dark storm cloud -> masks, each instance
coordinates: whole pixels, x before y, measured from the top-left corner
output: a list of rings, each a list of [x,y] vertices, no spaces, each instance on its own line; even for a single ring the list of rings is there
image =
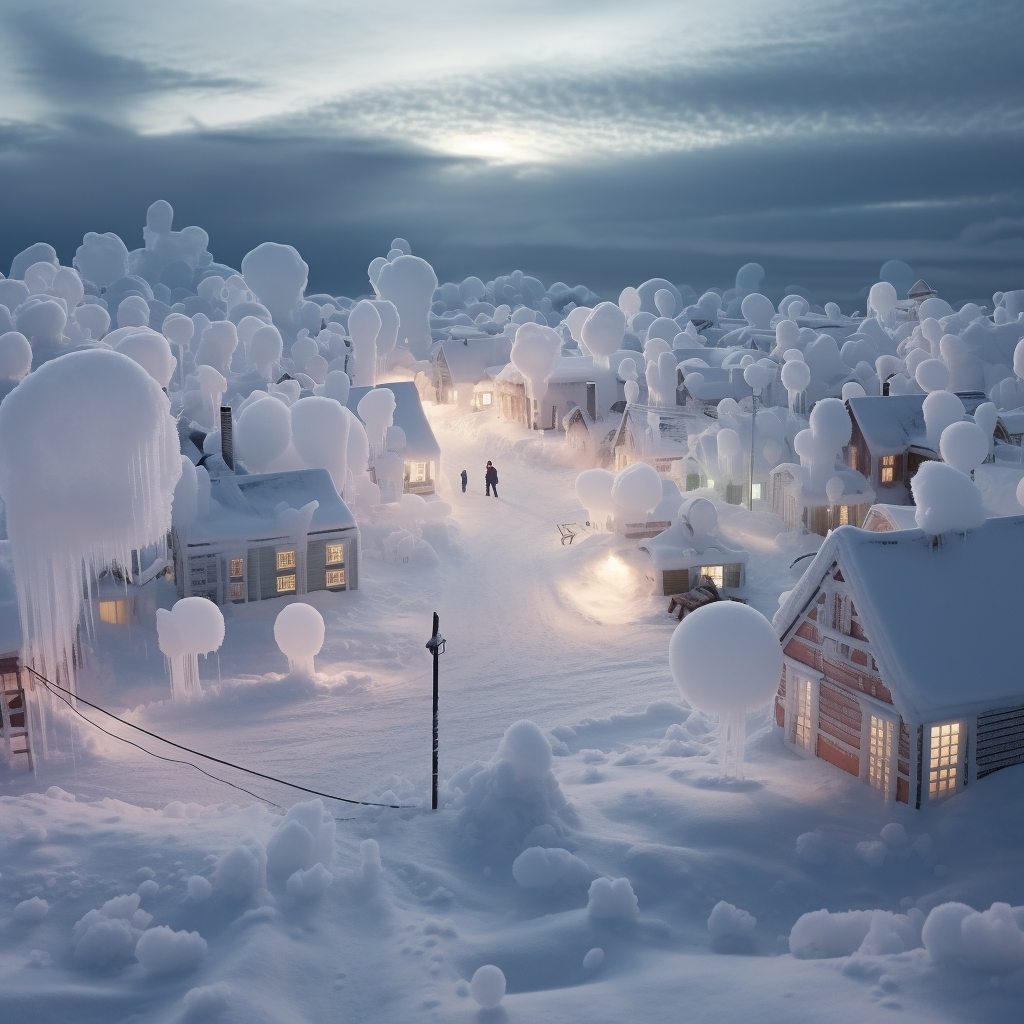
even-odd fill
[[[649,62],[572,72],[533,65],[360,90],[301,113],[231,131],[138,135],[123,117],[133,96],[237,84],[160,68],[128,57],[108,58],[50,24],[24,29],[23,75],[64,114],[38,124],[0,128],[0,267],[32,241],[50,240],[68,263],[85,230],[116,231],[131,248],[140,245],[145,209],[156,197],[171,200],[177,227],[196,222],[208,230],[216,259],[237,266],[247,250],[267,238],[296,245],[311,267],[311,289],[356,294],[367,290],[365,267],[399,233],[435,265],[441,279],[497,275],[518,267],[549,282],[585,283],[608,295],[655,275],[701,287],[730,284],[738,265],[754,259],[766,266],[769,294],[796,282],[852,306],[887,258],[903,258],[950,299],[984,298],[994,290],[1024,286],[1024,91],[1017,52],[1024,27],[1021,4],[822,4],[811,21],[771,24],[752,42],[730,48],[728,31],[710,53],[652,49]],[[560,154],[546,163],[496,165],[440,152],[433,143],[449,134],[508,129]]]

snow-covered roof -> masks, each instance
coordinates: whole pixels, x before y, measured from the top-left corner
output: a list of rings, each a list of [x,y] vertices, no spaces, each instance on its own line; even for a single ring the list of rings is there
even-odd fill
[[[925,394],[909,394],[905,395],[873,396],[849,399],[847,404],[851,414],[874,455],[901,453],[913,446],[933,451],[927,441],[927,433],[923,409]],[[977,407],[988,399],[982,393],[959,393],[967,414],[972,414]]]
[[[974,714],[983,709],[1024,703],[1024,679],[1020,671],[1019,629],[1024,617],[1024,594],[1015,569],[1024,555],[1024,515],[989,519],[983,526],[965,533],[946,534],[938,546],[921,530],[875,533],[847,526],[836,529],[827,539],[773,620],[778,636],[785,637],[814,596],[834,562],[839,565],[885,683],[904,718],[915,723]]]
[[[747,551],[742,548],[731,545],[716,533],[694,536],[692,529],[684,519],[677,518],[669,528],[656,536],[638,543],[638,548],[649,554],[656,569],[663,570],[685,569],[714,564],[745,564],[749,557]]]
[[[872,525],[877,521],[886,522],[891,530],[912,530],[917,529],[916,516],[916,507],[912,505],[897,505],[878,503],[870,507],[863,524],[863,529],[879,531],[878,526]]]
[[[404,431],[406,439],[406,447],[402,454],[405,459],[417,458],[424,461],[440,459],[440,449],[423,409],[418,389],[413,381],[401,381],[382,384],[376,387],[390,389],[395,397],[396,405],[393,416],[393,423]],[[358,402],[372,389],[367,386],[350,388],[347,407],[358,416]]]
[[[463,341],[459,340],[450,340],[442,343],[438,349],[438,356],[442,355],[448,366],[453,383],[476,383],[487,376],[488,367],[508,360],[512,339],[501,335]]]
[[[875,493],[861,473],[837,462],[829,476],[838,477],[844,483],[844,490],[836,505],[856,505],[874,503]],[[805,507],[821,507],[831,504],[823,489],[812,488],[809,481],[810,473],[808,468],[796,463],[782,463],[772,469],[768,476],[772,478],[779,474],[789,473],[799,485],[799,503]]]
[[[15,579],[12,546],[10,540],[0,540],[0,657],[9,656],[21,651],[22,644],[22,634]]]
[[[355,528],[356,522],[348,507],[339,495],[327,469],[305,469],[293,471],[261,474],[211,476],[211,501],[209,514],[195,522],[188,530],[189,547],[230,537],[267,540],[284,535],[277,523],[277,508],[283,501],[291,508],[298,509],[315,500],[319,504],[312,517],[309,532],[314,533]]]

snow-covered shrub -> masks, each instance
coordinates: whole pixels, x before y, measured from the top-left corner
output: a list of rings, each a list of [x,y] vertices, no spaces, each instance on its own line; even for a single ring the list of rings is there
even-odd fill
[[[790,949],[793,955],[802,959],[821,959],[848,956],[856,952],[873,955],[902,952],[919,946],[923,915],[917,910],[903,916],[880,910],[860,910],[832,913],[824,909],[802,915],[794,925],[789,938]]]
[[[602,877],[594,880],[588,892],[588,912],[591,917],[596,919],[634,921],[639,917],[638,901],[627,878],[610,879]]]
[[[530,847],[518,856],[512,866],[512,874],[517,883],[524,888],[545,888],[556,885],[570,886],[587,884],[593,875],[586,863],[565,849],[557,848]]]
[[[86,965],[103,968],[130,960],[134,953],[136,942],[152,919],[151,915],[139,909],[140,896],[136,893],[118,896],[108,901],[98,909],[91,910],[74,925],[72,935],[75,956],[78,961]]]
[[[204,958],[207,951],[207,943],[197,932],[175,931],[166,926],[158,926],[143,933],[135,946],[135,956],[146,970],[152,974],[168,974],[179,973],[195,969]]]
[[[756,925],[756,919],[747,912],[725,901],[719,901],[713,909],[707,921],[707,925],[713,944],[719,945],[747,939],[751,936]]]

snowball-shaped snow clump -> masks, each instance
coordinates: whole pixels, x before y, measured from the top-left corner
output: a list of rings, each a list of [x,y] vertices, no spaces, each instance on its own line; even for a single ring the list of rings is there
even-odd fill
[[[940,454],[945,462],[961,472],[968,475],[985,461],[989,452],[989,437],[976,421],[962,420],[951,424],[943,430],[940,439]]]
[[[275,639],[280,649],[287,656],[291,671],[313,672],[314,658],[321,650],[325,636],[325,627],[322,615],[313,606],[303,603],[295,603],[287,606],[279,613],[275,621],[274,630]]]
[[[752,934],[756,924],[756,919],[747,912],[725,901],[719,901],[712,910],[707,922],[707,926],[713,943],[724,943],[746,938]]]
[[[49,905],[47,901],[39,897],[32,897],[19,903],[14,908],[13,916],[16,921],[23,923],[35,923],[41,921],[48,915]]]
[[[934,908],[929,914],[922,931],[922,941],[932,960],[938,964],[967,966],[988,975],[1009,974],[1024,967],[1024,908],[1014,908],[1005,903],[995,903],[986,911],[978,912],[961,903],[947,903]]]
[[[506,986],[506,980],[502,971],[494,965],[486,965],[479,968],[474,974],[470,984],[470,991],[474,1000],[485,1010],[495,1009],[499,1006],[505,994]]]
[[[983,525],[985,518],[980,491],[974,482],[962,472],[945,463],[928,461],[922,465],[911,481],[911,488],[916,507],[915,520],[919,528],[931,535],[936,536],[947,532],[973,529]]]
[[[552,752],[550,742],[538,726],[530,720],[520,720],[506,730],[497,750],[496,759],[511,762],[517,781],[536,781],[546,778],[551,769],[552,761]]]
[[[656,469],[647,463],[636,463],[618,473],[613,484],[611,494],[614,503],[630,515],[644,517],[660,503],[663,493],[661,478]]]
[[[577,496],[581,503],[587,510],[592,522],[601,523],[614,511],[614,503],[611,492],[615,482],[615,475],[608,470],[599,468],[584,471],[577,476],[575,486]]]
[[[198,932],[175,931],[166,926],[158,926],[143,933],[136,944],[135,955],[145,970],[156,975],[181,973],[195,969],[206,956],[208,945]]]
[[[265,472],[275,460],[285,453],[291,441],[291,416],[289,406],[278,400],[270,397],[250,403],[242,412],[235,425],[235,447],[237,456],[250,472]]]
[[[633,921],[639,917],[639,905],[628,878],[609,879],[601,876],[593,881],[588,892],[588,913],[592,918],[614,920]]]
[[[592,874],[584,861],[564,849],[556,848],[530,847],[518,856],[513,863],[512,874],[517,883],[524,888],[545,888],[556,885],[572,886],[585,884],[590,881]]]
[[[694,708],[720,715],[728,715],[761,707],[769,701],[777,690],[782,666],[782,653],[776,633],[768,620],[754,608],[735,602],[720,602],[692,611],[674,631],[669,646],[670,668],[682,695]]]
[[[265,884],[267,858],[263,847],[252,845],[239,845],[226,852],[218,861],[215,868],[213,881],[215,888],[234,899],[246,899]]]

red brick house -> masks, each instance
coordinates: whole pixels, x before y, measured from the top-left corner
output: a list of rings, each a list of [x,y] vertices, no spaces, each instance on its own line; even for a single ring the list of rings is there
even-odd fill
[[[1010,567],[1024,558],[1024,515],[991,519],[978,529],[934,539],[917,529],[874,532],[842,526],[831,534],[773,619],[784,650],[784,666],[774,710],[788,747],[805,756],[816,756],[881,791],[887,798],[919,806],[949,795],[1001,768],[1024,763],[1024,674],[1020,669],[1019,635],[1024,616],[1024,590]]]

